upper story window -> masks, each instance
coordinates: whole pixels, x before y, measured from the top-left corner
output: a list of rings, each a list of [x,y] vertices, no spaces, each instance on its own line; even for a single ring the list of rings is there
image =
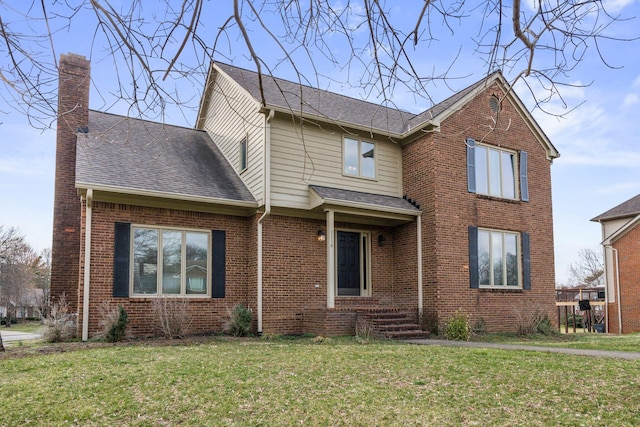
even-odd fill
[[[520,199],[528,202],[527,152],[520,151],[520,162],[518,162],[516,152],[496,147],[479,144],[470,138],[466,141],[467,149],[468,186],[470,192],[508,199]],[[518,195],[518,178],[520,178],[520,192]],[[518,165],[520,169],[518,174]]]
[[[239,171],[241,172],[245,170],[247,168],[248,164],[248,147],[247,138],[245,138],[240,142],[239,147]]]
[[[209,293],[209,255],[211,248],[210,233],[198,231],[152,228],[133,227],[132,295],[205,295]]]
[[[343,171],[345,175],[357,176],[367,178],[375,178],[375,143],[346,137],[345,136],[343,150]]]

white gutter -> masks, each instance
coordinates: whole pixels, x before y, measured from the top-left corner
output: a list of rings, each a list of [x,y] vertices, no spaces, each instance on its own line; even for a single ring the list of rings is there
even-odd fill
[[[270,167],[270,122],[273,118],[275,114],[275,110],[270,110],[268,115],[265,116],[264,154],[264,180],[263,195],[265,210],[258,222],[257,238],[258,242],[257,276],[257,331],[259,335],[262,334],[263,326],[263,271],[263,222],[266,217],[270,215],[271,210],[270,185],[271,178]]]
[[[420,325],[422,323],[423,309],[423,288],[422,265],[422,244],[421,221],[421,214],[416,218],[417,224],[417,259],[418,277],[417,275],[418,283],[418,312],[419,316],[418,321]]]
[[[198,202],[210,204],[212,203],[238,207],[255,208],[257,203],[238,200],[201,196],[197,196],[180,193],[166,192],[151,190],[144,190],[135,188],[127,187],[105,185],[81,182],[76,182],[76,188],[81,189],[91,189],[99,191],[124,194],[138,196],[143,196],[170,199],[185,201]]]
[[[82,342],[88,341],[89,313],[90,278],[91,237],[92,213],[92,209],[93,189],[88,188],[85,197],[85,208],[86,212],[85,219],[85,236],[84,259],[83,298],[82,334]]]

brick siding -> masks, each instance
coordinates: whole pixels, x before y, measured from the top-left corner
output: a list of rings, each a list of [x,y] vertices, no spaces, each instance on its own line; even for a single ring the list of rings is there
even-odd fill
[[[427,315],[441,326],[458,309],[470,314],[472,323],[483,321],[489,331],[515,331],[518,311],[531,309],[535,306],[542,307],[553,322],[555,318],[555,299],[550,164],[545,151],[515,108],[509,102],[504,101],[497,122],[493,122],[489,102],[492,94],[502,95],[498,86],[492,86],[443,122],[440,132],[429,134],[405,146],[403,152],[404,191],[422,206],[423,250],[424,305]],[[507,290],[470,289],[469,269],[468,226],[474,226],[530,233],[531,273],[532,283],[531,290]],[[529,153],[529,202],[503,200],[471,193],[467,189],[466,148],[465,140],[469,136],[477,141],[515,151],[523,150]]]
[[[81,210],[80,199],[76,192],[75,185],[76,137],[78,127],[86,127],[88,123],[88,106],[90,81],[89,74],[90,63],[82,56],[70,54],[61,55],[59,69],[59,90],[57,130],[55,180],[51,278],[51,297],[53,302],[65,294],[71,311],[76,313],[78,305],[78,292],[80,244],[80,222]]]
[[[618,251],[619,278],[620,288],[620,299],[622,323],[622,333],[640,332],[640,226],[637,225],[613,243],[612,247]],[[619,333],[618,310],[618,302],[616,298],[616,302],[608,304],[608,324],[610,333]]]

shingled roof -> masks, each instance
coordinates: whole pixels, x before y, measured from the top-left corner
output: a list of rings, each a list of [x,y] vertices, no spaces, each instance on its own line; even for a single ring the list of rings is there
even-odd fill
[[[164,196],[179,198],[187,196],[223,202],[231,201],[249,205],[256,202],[250,192],[206,132],[202,131],[131,118],[95,111],[89,111],[88,134],[79,134],[76,161],[76,186],[80,188],[97,187],[113,188],[125,192],[135,190],[160,194]]]
[[[595,217],[590,220],[596,222],[620,218],[631,217],[635,216],[640,214],[640,194],[639,194],[607,211]]]
[[[443,113],[474,90],[493,80],[499,73],[494,73],[482,79],[420,114],[415,114],[395,108],[385,106],[302,84],[282,79],[265,74],[262,75],[263,92],[260,91],[259,76],[257,72],[240,68],[224,63],[216,62],[215,66],[235,81],[255,99],[262,103],[262,92],[268,107],[276,107],[309,115],[317,116],[325,120],[340,123],[348,123],[360,126],[382,134],[394,134],[399,135],[407,132],[412,129],[426,125],[432,119]]]

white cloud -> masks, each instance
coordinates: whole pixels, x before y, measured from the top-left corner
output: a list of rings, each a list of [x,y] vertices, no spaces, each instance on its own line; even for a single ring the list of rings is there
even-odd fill
[[[606,10],[610,13],[619,12],[623,9],[632,4],[635,3],[635,0],[603,0],[603,4]]]
[[[628,107],[636,104],[640,102],[640,98],[637,94],[633,93],[629,93],[625,98],[622,105],[624,107]]]

